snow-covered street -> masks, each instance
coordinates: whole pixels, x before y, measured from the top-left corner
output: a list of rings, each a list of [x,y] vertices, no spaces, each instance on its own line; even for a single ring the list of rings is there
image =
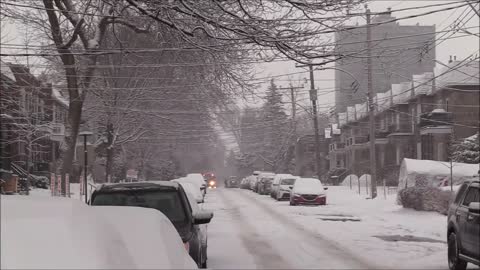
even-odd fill
[[[446,257],[447,246],[445,241],[446,229],[446,217],[436,213],[410,211],[395,204],[395,195],[389,195],[386,199],[368,200],[346,187],[330,187],[327,206],[314,207],[304,206],[289,207],[288,202],[278,202],[267,196],[262,196],[246,190],[220,188],[209,193],[204,207],[214,211],[215,216],[208,228],[209,232],[209,268],[217,269],[234,268],[250,269],[255,268],[275,268],[302,269],[311,268],[338,269],[383,268],[406,269],[448,269]]]

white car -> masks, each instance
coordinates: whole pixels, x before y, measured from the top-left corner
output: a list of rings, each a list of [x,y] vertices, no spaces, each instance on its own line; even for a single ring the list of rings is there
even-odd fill
[[[174,182],[176,182],[180,184],[184,189],[186,192],[190,193],[193,198],[195,199],[196,203],[202,203],[204,202],[204,198],[203,194],[198,188],[195,184],[192,183],[187,181],[183,181],[178,179],[175,179],[171,181]]]
[[[293,177],[293,175],[289,174],[276,174],[272,182],[272,186],[271,190],[270,195],[274,199],[277,192],[279,186],[279,182],[282,177]]]
[[[257,176],[255,175],[251,175],[246,179],[248,179],[249,189],[252,190],[254,189],[257,179]]]
[[[188,181],[198,186],[199,188],[202,192],[205,197],[207,185],[207,183],[205,180],[205,179],[202,174],[198,173],[193,173],[189,174],[186,174],[188,175],[184,178]]]
[[[174,226],[166,216],[157,210],[139,207],[104,206],[100,207],[88,206],[78,200],[28,196],[13,196],[9,197],[1,196],[2,215],[0,220],[2,232],[0,269],[194,269],[198,267],[186,250],[182,241]],[[33,228],[39,229],[38,233],[25,233]],[[6,209],[15,209],[15,211],[2,211]]]
[[[299,177],[291,175],[292,174],[277,174],[274,179],[272,185],[272,189],[273,197],[277,200],[288,200],[290,197],[290,191],[293,186],[295,182]]]
[[[290,205],[308,204],[311,205],[326,205],[326,196],[327,198],[326,192],[327,188],[323,186],[320,180],[313,178],[298,178],[295,182],[291,191],[290,201]]]

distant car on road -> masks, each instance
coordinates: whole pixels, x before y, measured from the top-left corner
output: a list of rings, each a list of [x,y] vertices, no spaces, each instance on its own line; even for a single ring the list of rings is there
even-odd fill
[[[240,186],[240,182],[236,176],[231,176],[225,179],[225,187],[228,188],[238,188]]]
[[[122,183],[114,184],[106,184],[101,186],[93,192],[91,199],[91,205],[98,206],[132,206],[148,208],[152,208],[158,210],[168,217],[177,230],[183,241],[186,249],[199,267],[206,267],[206,259],[202,250],[202,236],[199,232],[200,230],[199,225],[209,223],[213,216],[213,212],[203,211],[193,212],[186,193],[181,185],[175,182],[169,181],[153,181],[149,182]]]
[[[461,270],[466,269],[468,263],[480,265],[480,182],[477,177],[477,180],[470,180],[462,184],[449,208],[448,215],[447,239],[448,241],[448,265],[451,270]]]
[[[290,201],[290,205],[308,204],[309,205],[326,205],[326,192],[327,188],[323,186],[320,180],[313,178],[298,178],[295,182],[291,190]]]

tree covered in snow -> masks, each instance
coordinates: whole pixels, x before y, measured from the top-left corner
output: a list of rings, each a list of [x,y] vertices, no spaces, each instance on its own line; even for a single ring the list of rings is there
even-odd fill
[[[282,102],[282,95],[278,89],[272,78],[269,88],[268,87],[266,94],[266,101],[262,108],[263,108],[263,144],[261,156],[265,163],[269,165],[270,169],[274,171],[281,165],[281,161],[284,160],[288,148],[289,126],[289,120]]]
[[[479,133],[467,138],[462,141],[454,143],[452,147],[452,159],[454,162],[458,162],[476,164],[480,163],[480,154],[479,137]]]

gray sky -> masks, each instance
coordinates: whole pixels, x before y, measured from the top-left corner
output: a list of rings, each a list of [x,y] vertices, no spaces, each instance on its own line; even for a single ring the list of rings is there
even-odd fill
[[[451,39],[445,41],[435,47],[437,60],[447,64],[450,55],[456,55],[458,59],[462,59],[479,50],[479,37],[472,35],[469,36]],[[418,23],[421,25],[436,25],[436,31],[449,30],[450,28],[444,29],[450,25],[463,13],[463,15],[470,11],[468,18],[474,14],[470,7],[467,7],[458,9],[446,11],[420,17],[398,21],[402,25],[414,25]],[[445,3],[454,1],[408,1],[374,1],[370,2],[369,7],[372,12],[377,12],[386,11],[389,6],[393,10],[421,6]],[[295,62],[277,62],[257,65],[258,77],[274,76],[302,71],[300,68],[295,68]],[[321,94],[322,89],[334,89],[334,70],[315,71],[315,85],[319,90]],[[433,7],[419,10],[411,10],[393,13],[392,16],[399,18],[443,8],[441,7]],[[319,98],[318,104],[325,104],[323,107],[333,106],[334,98],[334,93],[323,93]],[[475,33],[479,33],[479,18],[475,15],[464,27],[470,27],[469,31]],[[301,78],[308,78],[308,73],[290,76],[294,80],[294,84],[300,85],[303,84],[307,88],[311,87],[308,81],[306,84]],[[282,81],[289,77],[280,77],[277,83],[283,87],[288,87],[288,81]],[[300,90],[301,99],[303,98],[307,105],[309,102],[307,92]],[[359,23],[360,25],[366,23],[363,18],[350,21],[352,25]],[[249,105],[258,106],[261,101],[259,100],[255,103],[248,103],[242,102],[242,106]],[[466,35],[466,33],[458,33],[453,36],[459,36]],[[320,110],[327,111],[327,109],[320,106]],[[262,87],[264,91],[268,85]],[[290,101],[286,98],[285,101]]]
[[[473,53],[478,52],[479,48],[479,37],[472,35],[471,36],[445,40],[440,45],[435,47],[437,60],[444,63],[448,62],[450,55],[456,55],[458,59],[463,59]],[[402,25],[414,25],[418,23],[421,25],[435,25],[437,31],[449,29],[448,27],[460,16],[470,12],[468,19],[474,14],[468,6],[463,8],[436,13],[416,18],[402,20],[398,23]],[[330,92],[335,88],[333,70],[315,71],[315,84],[319,91],[319,98],[318,103],[320,112],[327,112],[329,107],[334,105],[334,92]],[[266,77],[306,71],[306,69],[296,68],[294,62],[289,61],[260,64],[255,65],[256,72],[255,77]],[[398,9],[445,3],[455,1],[432,1],[428,0],[418,1],[405,0],[401,1],[371,1],[369,7],[372,12],[386,11],[390,7],[394,10]],[[304,80],[309,77],[307,72],[302,74],[280,77],[276,78],[276,84],[280,87],[289,87],[289,79],[292,80],[294,86],[304,85],[305,89],[301,90],[297,90],[298,94],[297,98],[298,102],[303,104],[308,108],[310,104],[308,97],[309,82]],[[2,21],[2,43],[9,43],[22,44],[28,35],[23,28],[16,25],[9,25]],[[264,84],[257,92],[257,97],[250,98],[248,102],[239,99],[238,104],[240,107],[247,106],[260,106],[263,101],[262,97],[268,84]],[[391,15],[398,18],[422,13],[442,8],[443,7],[433,7],[419,10],[411,10],[400,12],[395,12]],[[480,22],[478,16],[474,16],[465,26],[472,32],[478,34]],[[364,19],[356,17],[350,24],[365,24]],[[228,148],[232,148],[232,136],[228,136],[227,143]],[[283,90],[286,94],[284,100],[285,102],[289,101],[289,90]],[[26,63],[25,58],[18,58],[19,62]],[[455,36],[466,35],[466,33],[456,33]],[[31,63],[38,63],[38,60],[30,59]],[[35,40],[31,40],[31,44],[36,45]],[[286,106],[287,111],[290,111],[290,106]],[[298,108],[300,114],[303,108]]]

